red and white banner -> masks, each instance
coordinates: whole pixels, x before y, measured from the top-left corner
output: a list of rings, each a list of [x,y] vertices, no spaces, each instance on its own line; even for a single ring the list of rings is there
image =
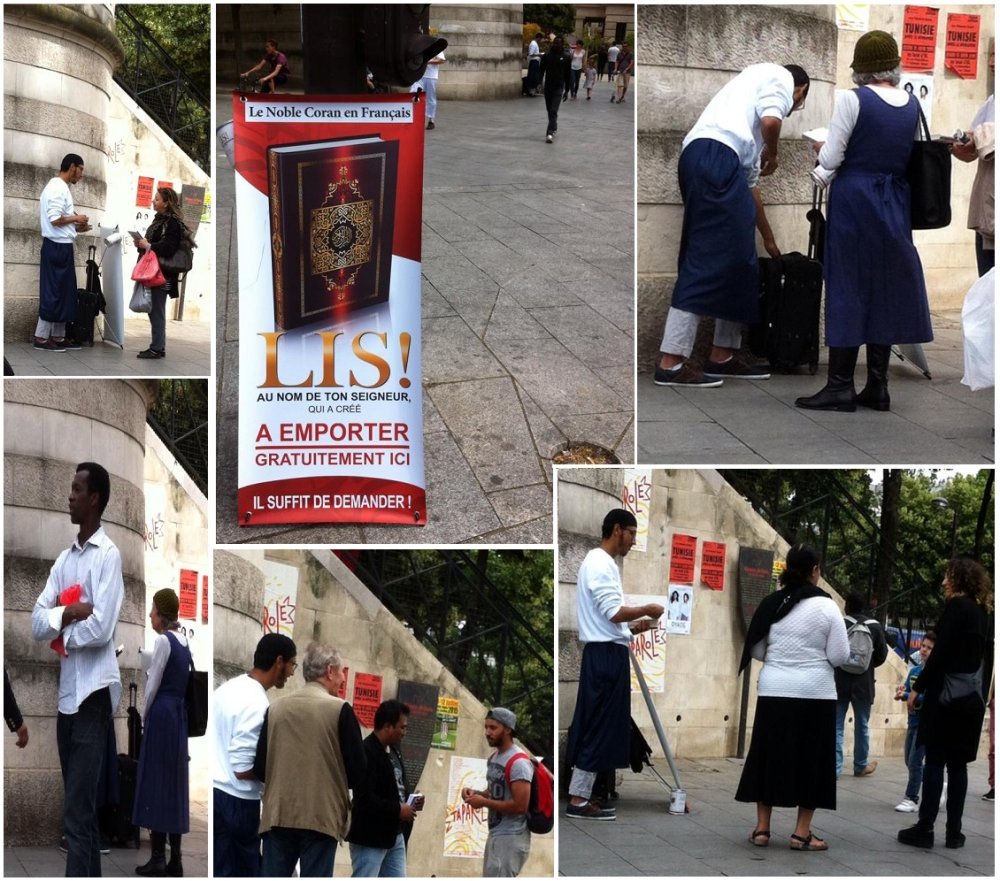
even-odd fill
[[[424,131],[424,104],[410,95],[343,96],[235,94],[233,100],[239,271],[239,395],[238,508],[240,526],[288,523],[373,523],[424,525],[426,521],[421,378],[421,232]]]

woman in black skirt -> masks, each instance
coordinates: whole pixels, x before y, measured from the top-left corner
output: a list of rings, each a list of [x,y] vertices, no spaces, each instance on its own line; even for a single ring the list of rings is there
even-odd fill
[[[750,747],[736,795],[736,800],[757,803],[757,822],[749,841],[758,848],[769,845],[772,807],[798,807],[796,825],[788,846],[795,851],[827,850],[827,843],[812,834],[811,823],[816,808],[836,809],[836,690],[833,668],[847,661],[849,653],[847,634],[839,608],[819,586],[819,553],[809,545],[801,544],[789,549],[779,591],[765,598],[751,620],[740,666],[741,673],[753,657],[764,662],[758,682],[757,701]]]
[[[926,748],[922,793],[917,824],[898,832],[900,843],[925,848],[933,847],[934,825],[938,813],[946,766],[948,774],[945,847],[960,848],[966,842],[961,826],[968,783],[967,764],[976,759],[985,711],[982,689],[982,663],[989,634],[988,616],[992,608],[992,591],[989,576],[983,566],[971,558],[955,558],[948,563],[943,580],[945,606],[936,628],[938,639],[923,671],[912,686],[909,705],[912,709],[920,693],[924,695],[916,742]]]

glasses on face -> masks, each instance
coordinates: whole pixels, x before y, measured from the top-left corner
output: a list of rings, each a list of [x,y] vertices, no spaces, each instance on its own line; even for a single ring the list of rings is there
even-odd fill
[[[296,660],[285,661],[285,667],[290,673],[294,673],[297,668],[298,664]]]

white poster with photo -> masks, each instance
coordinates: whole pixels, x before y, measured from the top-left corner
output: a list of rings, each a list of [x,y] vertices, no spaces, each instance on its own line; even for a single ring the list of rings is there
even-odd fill
[[[451,760],[447,809],[445,819],[443,856],[450,857],[482,859],[484,852],[488,829],[486,808],[474,809],[464,802],[461,795],[463,788],[471,788],[481,792],[487,787],[487,759],[458,756],[453,756]]]
[[[933,136],[932,110],[934,94],[934,75],[903,72],[900,83],[900,88],[917,97],[920,106],[927,121],[928,126]]]
[[[652,486],[652,469],[634,469],[628,468],[623,471],[622,507],[635,515],[637,522],[637,530],[636,539],[633,549],[637,551],[646,552],[649,528],[649,516]]]
[[[663,629],[664,621],[662,617],[657,628],[635,635],[631,644],[631,648],[643,673],[649,691],[662,693],[664,689],[666,634]],[[623,602],[627,606],[640,606],[650,603],[659,603],[666,609],[668,598],[661,596],[626,594]],[[634,668],[630,663],[630,675],[631,691],[636,694],[641,690]]]
[[[685,635],[691,635],[691,623],[693,615],[694,591],[691,585],[679,584],[670,584],[665,608],[664,629],[669,633]]]

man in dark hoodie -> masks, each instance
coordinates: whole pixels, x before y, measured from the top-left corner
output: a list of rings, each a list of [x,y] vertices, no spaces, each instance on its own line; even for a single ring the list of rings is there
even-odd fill
[[[564,52],[562,37],[555,37],[548,51],[542,58],[541,65],[544,78],[544,96],[548,119],[545,143],[552,143],[558,126],[558,114],[565,86],[570,82],[571,74],[570,70],[571,62],[570,56]]]

